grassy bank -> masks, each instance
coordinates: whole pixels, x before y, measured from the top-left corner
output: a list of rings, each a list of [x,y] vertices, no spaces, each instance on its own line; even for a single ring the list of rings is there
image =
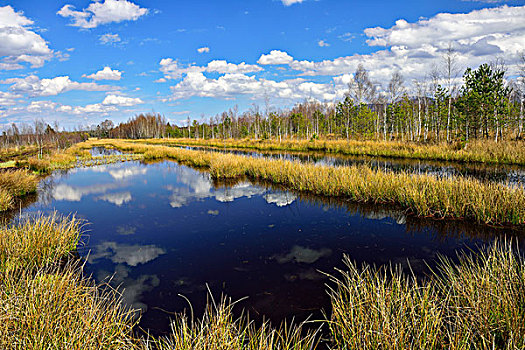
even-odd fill
[[[91,166],[125,161],[141,159],[141,156],[128,154],[126,155],[112,155],[93,157],[88,150],[92,147],[93,141],[87,141],[80,144],[76,144],[65,150],[49,153],[41,157],[30,157],[16,162],[16,166],[40,174],[48,174],[55,170],[62,169],[68,169],[81,166]]]
[[[131,344],[132,324],[130,314],[122,309],[117,294],[109,289],[101,289],[88,279],[82,277],[79,267],[74,264],[60,262],[76,249],[80,235],[81,223],[74,218],[67,218],[54,216],[48,217],[41,216],[0,229],[0,349],[119,349]]]
[[[303,152],[314,151],[345,155],[360,155],[376,157],[417,159],[462,162],[472,162],[502,164],[512,164],[525,165],[525,141],[502,141],[497,143],[488,140],[472,141],[467,144],[451,144],[447,143],[433,144],[425,144],[409,142],[391,141],[325,140],[287,140],[279,142],[278,140],[260,140],[246,139],[240,140],[228,139],[224,140],[180,139],[149,139],[136,142],[152,144],[198,146],[226,148],[249,149],[263,151],[284,151]]]
[[[342,167],[338,168],[278,160],[245,157],[231,154],[222,154],[135,143],[118,140],[100,140],[97,145],[109,145],[121,150],[143,154],[145,159],[157,159],[168,158],[195,167],[205,168],[214,178],[221,179],[233,178],[245,176],[278,184],[294,190],[303,191],[319,195],[341,197],[364,203],[389,203],[397,205],[419,216],[427,216],[471,219],[479,223],[521,225],[525,224],[525,191],[520,188],[510,188],[496,183],[484,183],[475,179],[455,178],[440,179],[427,175],[417,175],[406,173],[392,173],[375,170],[365,166]]]
[[[41,150],[41,148],[33,145],[29,145],[27,146],[14,147],[4,148],[0,148],[0,163],[5,162],[12,160],[26,159],[27,158],[38,154]]]
[[[0,172],[0,212],[15,208],[16,204],[16,199],[30,193],[35,193],[39,181],[38,177],[25,170],[7,170]]]

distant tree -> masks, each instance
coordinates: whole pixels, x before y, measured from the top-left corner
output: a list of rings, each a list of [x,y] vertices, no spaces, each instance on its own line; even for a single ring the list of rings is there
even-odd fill
[[[497,143],[501,130],[501,116],[504,112],[507,101],[506,97],[510,93],[510,89],[506,87],[504,77],[505,71],[498,69],[494,70],[489,64],[484,64],[475,70],[468,68],[464,75],[464,85],[462,91],[462,100],[460,106],[464,113],[473,117],[473,119],[476,135],[478,127],[485,138],[489,137],[491,129],[495,129],[495,140]]]

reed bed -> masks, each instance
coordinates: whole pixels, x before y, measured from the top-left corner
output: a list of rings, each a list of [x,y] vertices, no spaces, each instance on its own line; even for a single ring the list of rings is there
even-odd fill
[[[413,275],[403,273],[399,267],[376,268],[366,265],[359,269],[345,256],[346,271],[340,271],[340,276],[331,278],[334,286],[329,291],[333,308],[330,326],[334,341],[334,348],[344,349],[525,349],[525,261],[522,254],[511,243],[499,241],[494,243],[486,250],[474,255],[462,253],[457,264],[443,258],[436,273],[421,283]]]
[[[130,349],[137,348],[138,340],[133,338],[133,312],[122,307],[119,294],[114,290],[95,285],[93,281],[82,276],[81,268],[73,260],[64,262],[64,258],[76,249],[82,228],[81,222],[73,217],[61,217],[55,214],[48,217],[39,216],[0,228],[0,349]]]
[[[74,217],[62,217],[56,214],[49,216],[38,216],[7,226],[0,227],[0,274],[4,270],[10,268],[26,268],[47,266],[66,256],[77,248],[79,242],[82,222]]]
[[[15,170],[13,171],[10,170],[6,171],[0,172],[0,212],[8,210],[13,208],[15,204],[15,197],[21,197],[27,194],[36,192],[36,189],[39,181],[38,177],[25,170]]]
[[[13,147],[6,148],[4,147],[0,148],[0,161],[3,161],[15,159],[26,158],[30,156],[38,154],[41,150],[41,148],[33,145],[29,146]]]
[[[88,150],[92,148],[94,141],[90,140],[80,144],[76,144],[67,149],[46,154],[40,157],[30,157],[16,162],[16,167],[26,169],[37,174],[46,175],[55,170],[84,166],[90,166],[142,159],[142,156],[129,154],[119,155],[111,155],[99,157],[93,157]]]
[[[525,142],[508,140],[499,142],[484,140],[477,140],[466,143],[451,143],[428,144],[413,142],[389,141],[330,140],[298,140],[288,139],[280,142],[276,140],[261,140],[247,139],[237,140],[233,139],[219,140],[171,139],[150,139],[136,142],[154,144],[193,146],[200,146],[222,148],[252,149],[263,151],[282,151],[305,152],[312,151],[346,155],[360,155],[376,157],[399,158],[461,162],[472,162],[502,164],[512,164],[525,165]]]
[[[119,295],[110,289],[97,286],[90,280],[81,278],[79,273],[73,266],[59,269],[24,270],[0,275],[0,348],[5,349],[126,349],[138,348],[138,341],[133,338],[133,327],[132,314],[121,306]]]
[[[172,159],[183,164],[208,170],[213,178],[225,179],[245,176],[282,185],[294,190],[309,192],[317,195],[341,197],[364,203],[391,203],[420,216],[430,216],[442,218],[457,218],[473,220],[480,223],[498,225],[525,225],[525,191],[521,188],[511,188],[497,183],[486,183],[476,180],[459,177],[449,178],[437,178],[433,176],[404,173],[390,173],[363,165],[348,167],[337,167],[321,166],[288,161],[246,157],[230,154],[222,154],[134,143],[117,140],[104,140],[99,145],[107,144],[119,149],[143,154],[145,159]]]

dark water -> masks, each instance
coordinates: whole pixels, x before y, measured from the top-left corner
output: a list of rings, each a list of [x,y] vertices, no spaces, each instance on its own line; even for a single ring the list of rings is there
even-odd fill
[[[477,179],[488,182],[495,182],[511,186],[518,186],[523,187],[525,184],[525,167],[514,165],[465,163],[427,160],[387,158],[362,156],[350,156],[311,152],[265,152],[235,149],[227,149],[217,148],[181,146],[181,148],[234,154],[260,158],[266,158],[288,160],[325,166],[338,166],[367,165],[374,169],[379,169],[384,171],[401,172],[407,172],[421,174],[428,174],[440,177],[445,177],[460,176]]]
[[[217,299],[222,292],[235,299],[249,297],[238,305],[238,310],[245,308],[253,318],[260,319],[264,316],[276,323],[294,317],[299,320],[310,316],[321,317],[320,308],[329,312],[329,301],[326,291],[327,277],[320,272],[334,273],[334,267],[343,268],[342,257],[347,254],[358,263],[384,264],[397,263],[411,267],[418,274],[424,274],[427,269],[425,261],[432,265],[438,254],[454,256],[456,250],[481,244],[499,235],[516,233],[482,227],[460,221],[424,220],[406,216],[396,208],[364,206],[340,200],[304,196],[259,184],[243,182],[228,186],[213,183],[206,174],[172,162],[149,164],[129,162],[56,173],[42,182],[36,201],[21,212],[23,216],[56,210],[63,214],[73,213],[89,222],[83,246],[79,248],[80,255],[87,260],[86,269],[100,282],[112,277],[111,284],[123,288],[125,303],[143,311],[141,326],[157,334],[168,331],[169,317],[189,306],[179,293],[190,300],[197,315],[202,315],[208,288]]]

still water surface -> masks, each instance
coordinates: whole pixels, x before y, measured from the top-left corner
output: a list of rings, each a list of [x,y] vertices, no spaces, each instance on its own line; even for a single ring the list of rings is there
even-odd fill
[[[277,323],[285,319],[303,319],[312,314],[319,318],[322,307],[329,312],[329,301],[326,291],[327,277],[320,272],[334,273],[334,267],[342,268],[343,253],[359,263],[381,264],[396,263],[411,267],[418,275],[427,271],[426,262],[432,265],[438,254],[454,256],[456,250],[481,244],[498,235],[516,233],[482,227],[459,221],[424,220],[406,216],[396,208],[363,206],[339,200],[300,195],[260,184],[242,182],[228,186],[215,185],[206,174],[169,161],[152,164],[128,162],[55,173],[42,182],[37,200],[22,211],[22,216],[56,210],[62,214],[74,213],[88,222],[84,243],[79,249],[80,255],[87,260],[86,269],[99,281],[106,281],[112,275],[111,284],[122,287],[125,303],[144,312],[140,325],[156,334],[168,331],[171,314],[185,309],[188,304],[179,294],[186,296],[190,300],[197,316],[202,314],[207,295],[207,286],[217,298],[222,292],[235,299],[249,297],[238,306],[246,309],[254,319],[266,317]]]

